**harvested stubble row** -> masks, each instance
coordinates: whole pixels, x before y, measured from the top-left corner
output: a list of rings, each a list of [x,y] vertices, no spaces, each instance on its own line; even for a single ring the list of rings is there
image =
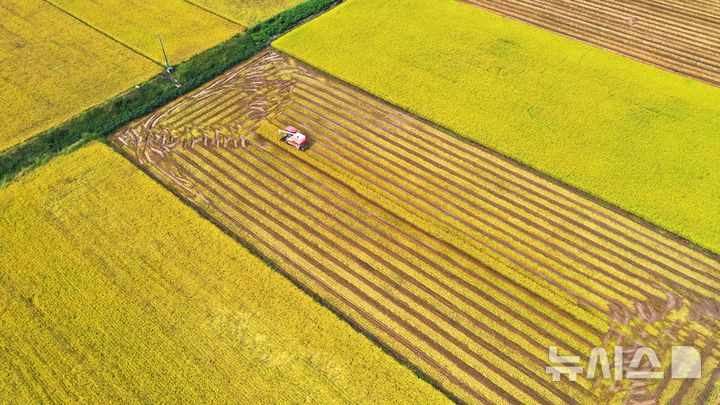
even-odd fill
[[[492,12],[540,27],[583,42],[606,49],[655,66],[715,85],[720,85],[720,63],[717,56],[720,51],[720,2],[715,1],[701,2],[690,2],[678,0],[649,1],[603,0],[555,0],[547,1],[525,0],[461,0]]]
[[[453,137],[363,93],[329,79],[282,54],[269,51],[184,98],[121,130],[111,141],[160,180],[247,241],[296,280],[309,288],[462,401],[496,403],[593,403],[602,397],[658,398],[670,395],[702,403],[712,396],[719,376],[711,371],[682,389],[671,382],[645,386],[598,384],[581,376],[577,383],[553,383],[546,371],[548,346],[558,346],[560,353],[587,357],[592,347],[642,343],[655,348],[666,360],[670,344],[690,340],[706,351],[710,363],[720,360],[712,332],[717,329],[720,279],[718,259],[709,257],[486,150]],[[304,154],[278,142],[276,130],[291,123],[310,135],[312,148]]]

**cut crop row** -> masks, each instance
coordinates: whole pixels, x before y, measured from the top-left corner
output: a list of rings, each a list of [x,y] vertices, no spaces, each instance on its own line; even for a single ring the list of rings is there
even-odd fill
[[[701,253],[665,238],[661,235],[575,193],[537,176],[530,176],[527,171],[477,147],[468,144],[426,125],[408,125],[408,120],[397,114],[391,115],[368,102],[361,102],[367,99],[361,93],[349,94],[348,90],[332,86],[332,91],[326,93],[342,99],[346,105],[354,105],[354,111],[371,111],[375,113],[377,125],[389,124],[399,133],[411,131],[422,137],[428,137],[424,142],[417,141],[418,136],[401,138],[403,145],[416,145],[418,150],[430,150],[435,161],[460,162],[456,167],[465,170],[471,183],[485,182],[496,191],[501,190],[513,197],[547,211],[568,225],[564,228],[569,232],[583,231],[589,234],[587,241],[591,242],[597,238],[609,243],[614,251],[646,260],[660,266],[681,266],[719,282],[720,278],[714,270],[718,260],[709,258]],[[644,254],[642,250],[648,250],[650,254]],[[406,125],[397,125],[394,120]],[[458,176],[457,170],[451,174]],[[445,147],[446,143],[454,148]],[[488,189],[479,189],[487,193]]]
[[[321,271],[319,277],[322,282],[331,286],[373,316],[365,316],[364,321],[375,319],[388,330],[401,331],[408,337],[414,350],[421,350],[440,363],[445,370],[460,381],[467,381],[470,392],[497,393],[489,398],[506,403],[522,403],[476,370],[480,356],[472,357],[472,351],[425,315],[393,295],[385,279],[384,283],[374,280],[377,276],[374,269],[361,260],[347,253],[346,249],[324,234],[315,230],[301,217],[285,211],[283,201],[273,202],[248,188],[234,188],[231,181],[225,182],[231,178],[215,167],[207,167],[211,161],[199,159],[205,164],[201,167],[198,161],[179,152],[178,168],[205,192],[221,202],[220,208],[231,216],[240,215],[271,232],[271,243],[281,247],[285,254],[299,256],[308,264],[302,265]],[[465,347],[465,351],[451,348]],[[515,392],[522,398],[522,392]]]
[[[514,354],[498,341],[487,341],[474,333],[441,310],[443,306],[437,302],[431,302],[434,292],[413,277],[412,272],[404,264],[393,263],[361,245],[328,224],[329,218],[319,214],[320,206],[308,200],[296,201],[301,197],[289,190],[282,194],[253,175],[249,166],[241,168],[228,160],[212,161],[219,156],[211,151],[207,155],[199,158],[207,165],[212,166],[212,173],[223,181],[235,183],[247,196],[252,195],[267,204],[282,212],[277,218],[286,218],[282,221],[300,233],[311,229],[319,231],[317,245],[325,249],[325,253],[315,252],[320,257],[324,257],[329,253],[343,257],[358,267],[358,274],[363,274],[363,279],[376,284],[392,301],[388,308],[400,307],[422,321],[424,325],[433,328],[427,333],[438,333],[444,338],[436,339],[451,351],[453,347],[458,347],[471,358],[469,365],[479,361],[485,365],[480,368],[494,369],[496,373],[504,374],[504,370],[514,374],[510,379],[527,380],[527,376],[514,370],[522,363],[517,363],[507,354]],[[532,391],[542,391],[548,377],[544,374],[532,386]],[[537,365],[535,370],[523,369],[524,373],[544,372],[542,365]],[[303,213],[299,214],[291,208],[297,204],[303,207]],[[203,149],[196,149],[196,155],[203,154]],[[489,364],[483,360],[487,356],[492,360]],[[422,308],[422,314],[411,308]],[[504,357],[504,360],[492,358],[497,356]],[[495,364],[505,365],[496,369]],[[429,295],[432,297],[419,297],[422,295]],[[410,304],[405,304],[405,300],[410,300]],[[481,352],[475,352],[479,349],[485,349]],[[445,338],[449,343],[442,343]],[[354,219],[346,219],[352,223]]]
[[[401,178],[396,180],[395,183],[400,183],[410,175],[419,178],[422,183],[435,183],[430,189],[419,186],[425,197],[435,193],[445,193],[444,201],[460,210],[462,216],[477,219],[481,222],[485,221],[477,217],[472,208],[489,213],[500,220],[503,226],[509,227],[534,238],[535,242],[550,248],[551,252],[557,250],[562,251],[577,261],[583,261],[573,254],[563,250],[559,245],[546,241],[547,233],[554,233],[547,228],[537,225],[528,229],[526,223],[534,225],[537,219],[515,215],[511,207],[498,203],[485,204],[493,198],[493,193],[475,193],[460,186],[455,190],[449,191],[444,189],[456,183],[451,178],[445,177],[441,174],[430,170],[424,170],[427,175],[413,173],[418,169],[422,169],[422,162],[414,162],[407,158],[408,164],[401,163],[404,157],[390,149],[394,146],[382,146],[378,149],[364,145],[360,149],[361,153],[366,150],[372,156],[382,156],[387,149],[389,153],[386,161],[402,167],[399,173]],[[331,131],[333,131],[311,118],[306,113],[298,112],[302,118]],[[353,140],[350,145],[343,145],[338,147],[339,150],[344,150],[352,147]],[[317,121],[330,120],[324,115],[315,117]],[[616,277],[613,281],[620,285],[625,282]],[[606,284],[605,289],[614,290],[614,286]],[[640,287],[636,285],[626,291],[633,291]],[[358,143],[365,143],[365,139],[358,138]],[[453,200],[461,200],[461,205],[455,204]],[[359,133],[362,129],[353,129],[354,133]],[[444,184],[435,184],[436,178]],[[545,256],[553,255],[546,250]],[[336,141],[342,141],[344,137],[340,137]],[[395,142],[395,147],[401,144]],[[563,259],[554,259],[558,262]],[[465,193],[471,193],[466,197]],[[463,207],[468,206],[470,210]],[[476,202],[479,199],[481,203]]]
[[[549,301],[541,301],[540,297],[521,285],[528,295],[521,293],[508,294],[508,289],[501,286],[511,287],[513,283],[508,283],[503,273],[497,273],[485,264],[457,247],[441,240],[421,228],[430,225],[425,221],[418,221],[416,226],[401,216],[403,211],[391,211],[400,206],[387,204],[379,204],[370,200],[370,192],[366,189],[362,196],[356,192],[355,183],[342,183],[352,178],[343,177],[335,178],[327,175],[333,173],[333,167],[326,167],[318,161],[305,161],[297,157],[274,150],[270,156],[290,168],[296,167],[308,185],[314,183],[318,185],[318,192],[336,201],[347,202],[350,207],[361,210],[360,218],[370,218],[377,219],[373,225],[376,229],[387,229],[387,233],[392,235],[388,239],[396,242],[400,239],[415,250],[429,256],[430,262],[441,264],[436,269],[445,269],[457,272],[440,272],[443,278],[458,282],[477,295],[476,303],[483,303],[489,300],[497,302],[485,293],[497,290],[497,297],[504,303],[502,308],[527,308],[517,320],[529,317],[539,324],[551,324],[545,327],[552,329],[554,322],[547,318],[539,317],[536,308],[545,308],[553,313],[556,303]],[[567,325],[571,318],[565,315],[555,319]],[[281,161],[284,156],[294,157],[289,161]],[[534,302],[535,306],[526,306],[525,301]],[[422,257],[419,252],[416,257]]]
[[[323,111],[325,120],[328,120],[327,115],[329,112],[327,111]],[[694,285],[690,283],[685,283],[685,286],[690,287],[691,287]],[[712,291],[713,288],[716,288],[714,286],[710,286],[709,288],[709,291]],[[708,290],[705,290],[705,294],[710,294],[712,297],[712,293],[708,293],[708,291]],[[636,265],[636,262],[631,262],[630,265]],[[304,117],[301,118],[307,119],[308,117],[306,116]],[[640,266],[637,267],[643,268],[641,264]],[[315,124],[317,125],[318,123],[316,122]],[[601,258],[603,257],[601,256],[600,256]],[[646,270],[648,269],[646,268],[645,268]],[[694,281],[697,282],[697,281],[698,280]],[[347,149],[342,149],[345,150]],[[401,181],[396,181],[399,182]]]

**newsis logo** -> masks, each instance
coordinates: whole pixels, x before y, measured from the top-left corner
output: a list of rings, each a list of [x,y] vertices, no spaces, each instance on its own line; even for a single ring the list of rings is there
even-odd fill
[[[618,380],[629,379],[662,379],[665,375],[658,357],[653,349],[648,347],[633,347],[634,353],[628,366],[624,367],[623,356],[626,349],[622,346],[615,346],[612,361],[604,348],[600,347],[593,348],[590,353],[585,377],[589,379],[597,378]],[[670,359],[671,363],[669,371],[672,379],[696,379],[701,377],[701,357],[696,348],[688,346],[672,346]],[[567,375],[568,381],[576,381],[578,376],[585,372],[579,356],[566,356],[558,355],[558,346],[549,346],[549,361],[551,365],[546,367],[546,372],[552,375],[554,381],[560,381],[563,374]],[[641,366],[643,359],[647,359],[647,363],[651,366],[651,370]]]

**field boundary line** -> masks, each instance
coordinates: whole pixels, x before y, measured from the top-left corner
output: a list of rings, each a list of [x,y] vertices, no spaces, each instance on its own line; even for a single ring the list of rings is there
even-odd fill
[[[242,31],[247,30],[248,27],[243,24],[221,15],[196,3],[192,1],[188,0],[182,0],[185,2],[191,5],[218,17],[241,27],[244,30]]]
[[[95,27],[90,24],[82,19],[67,11],[48,0],[41,0],[76,20],[90,28],[124,47],[141,56],[162,67],[163,66],[161,62],[156,61],[148,56],[126,44],[110,35]]]
[[[440,131],[452,136],[497,158],[527,171],[557,186],[564,188],[569,191],[600,205],[605,208],[632,221],[645,228],[652,233],[657,233],[672,239],[684,246],[704,255],[711,260],[720,263],[720,252],[716,252],[676,232],[669,230],[642,217],[626,210],[589,192],[578,188],[535,168],[492,149],[476,141],[459,134],[443,126],[404,108],[394,104],[332,74],[303,60],[286,53],[270,45],[269,50],[291,57],[300,64],[360,93],[365,96],[378,101],[385,106],[402,112]]]

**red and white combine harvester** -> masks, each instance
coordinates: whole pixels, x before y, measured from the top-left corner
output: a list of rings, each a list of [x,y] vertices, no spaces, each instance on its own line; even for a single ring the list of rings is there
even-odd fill
[[[287,126],[284,130],[279,130],[279,134],[283,134],[279,141],[287,143],[302,151],[306,151],[309,147],[308,140],[306,136],[298,131],[295,127],[291,126]]]

